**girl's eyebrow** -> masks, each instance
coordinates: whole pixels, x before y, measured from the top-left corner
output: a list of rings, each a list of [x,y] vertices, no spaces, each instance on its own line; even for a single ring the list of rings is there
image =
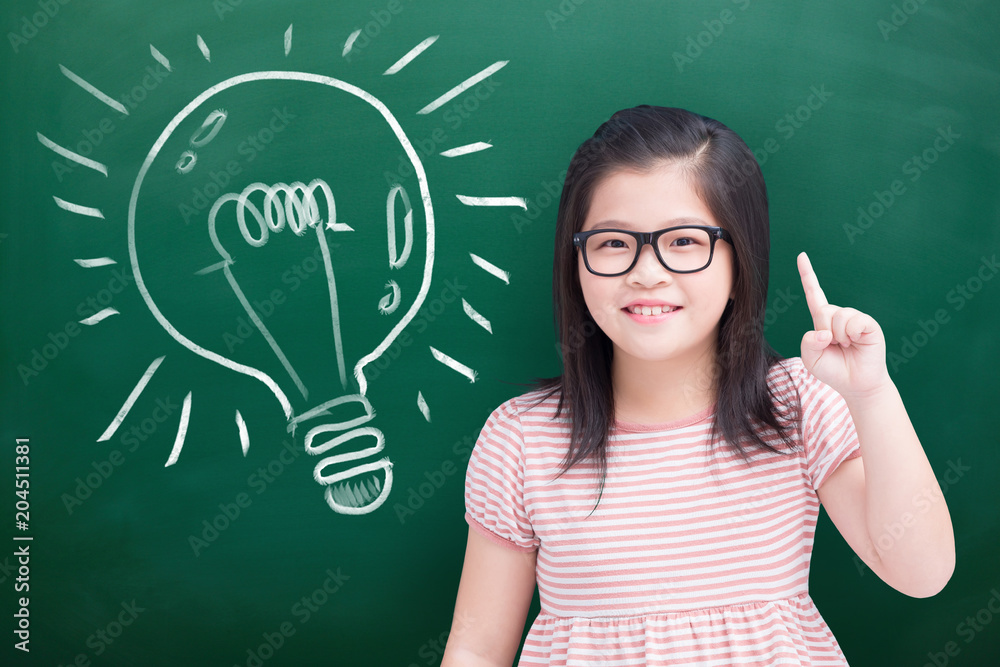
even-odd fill
[[[657,229],[686,225],[709,225],[708,221],[695,217],[679,217],[664,222],[659,225]],[[589,228],[592,230],[608,228],[632,230],[638,227],[626,221],[611,219],[600,221]]]

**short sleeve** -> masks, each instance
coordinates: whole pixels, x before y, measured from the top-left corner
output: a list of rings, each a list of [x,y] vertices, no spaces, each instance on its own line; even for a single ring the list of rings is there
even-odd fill
[[[860,445],[854,423],[845,399],[835,390],[818,379],[807,369],[800,358],[796,358],[795,367],[792,372],[797,375],[797,386],[800,394],[802,410],[801,432],[806,458],[807,471],[814,490],[819,488],[844,460],[861,456]]]
[[[491,414],[481,432],[469,460],[465,483],[466,520],[472,528],[494,543],[519,551],[529,552],[537,549],[539,543],[526,512],[523,499],[524,483],[523,435],[514,398],[500,406]]]

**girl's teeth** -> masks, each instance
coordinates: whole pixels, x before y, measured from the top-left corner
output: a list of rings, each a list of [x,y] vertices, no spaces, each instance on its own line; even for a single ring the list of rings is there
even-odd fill
[[[665,308],[658,306],[637,306],[632,309],[633,314],[640,314],[646,316],[652,316],[659,315],[665,312],[671,312],[674,308]]]

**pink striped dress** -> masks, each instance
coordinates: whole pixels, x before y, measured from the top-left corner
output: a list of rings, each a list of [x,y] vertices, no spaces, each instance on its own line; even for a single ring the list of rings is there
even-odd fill
[[[591,514],[597,498],[596,463],[582,462],[556,480],[569,438],[569,420],[555,417],[557,394],[536,405],[541,392],[530,392],[501,404],[490,416],[471,454],[465,481],[466,519],[472,529],[494,542],[519,552],[537,550],[536,575],[541,607],[524,642],[519,665],[848,665],[841,649],[808,593],[809,568],[819,504],[816,491],[843,460],[861,455],[856,431],[844,398],[813,376],[796,356],[773,365],[767,378],[779,397],[801,396],[802,420],[795,436],[799,448],[791,455],[765,453],[754,457],[750,467],[726,445],[711,452],[707,443],[715,406],[683,419],[651,426],[618,421],[608,441],[608,473],[599,507]]]

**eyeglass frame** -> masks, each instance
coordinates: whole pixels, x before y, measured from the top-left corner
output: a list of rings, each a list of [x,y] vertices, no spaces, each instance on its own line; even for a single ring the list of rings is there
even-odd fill
[[[731,235],[724,229],[718,226],[696,225],[682,225],[649,232],[638,232],[627,230],[605,228],[573,233],[573,245],[581,250],[586,269],[592,274],[601,277],[615,277],[624,275],[632,271],[638,262],[643,246],[647,244],[651,245],[660,264],[667,270],[673,273],[684,274],[699,272],[709,267],[714,257],[714,248],[716,241],[721,239],[732,245]],[[679,229],[700,229],[708,232],[710,239],[710,251],[707,263],[702,268],[691,270],[675,270],[669,267],[661,255],[658,246],[658,240],[664,233]],[[589,237],[602,232],[614,232],[628,235],[634,238],[638,243],[633,259],[628,268],[618,273],[609,274],[596,272],[590,266],[586,248],[586,242]]]

